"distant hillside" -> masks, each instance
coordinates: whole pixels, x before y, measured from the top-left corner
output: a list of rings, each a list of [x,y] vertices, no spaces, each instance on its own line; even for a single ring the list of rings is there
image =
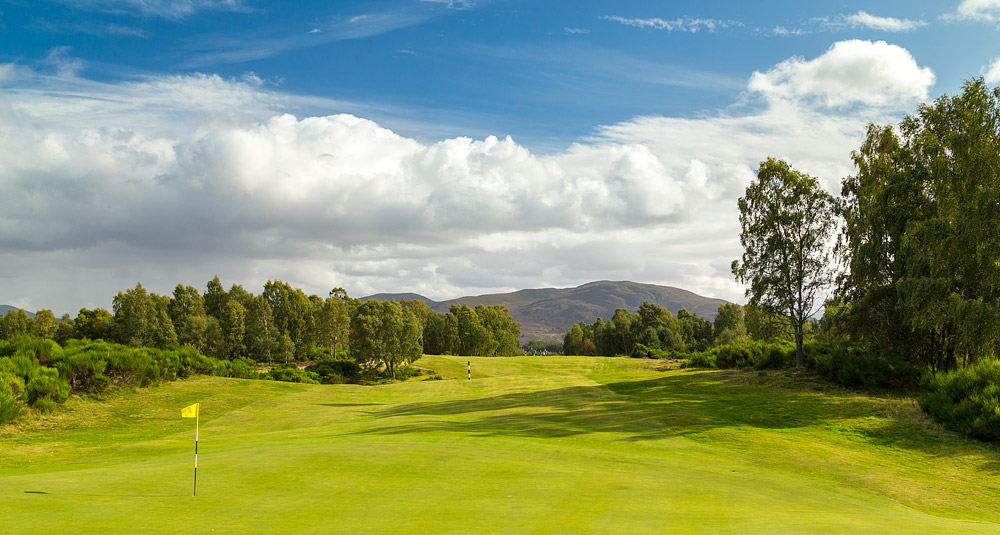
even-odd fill
[[[623,308],[635,312],[644,300],[663,306],[673,313],[682,308],[712,321],[719,306],[727,302],[723,300],[704,297],[689,291],[672,287],[630,282],[599,281],[568,289],[551,288],[522,290],[510,293],[463,297],[438,303],[414,293],[394,294],[378,294],[362,298],[385,300],[396,299],[423,300],[434,312],[446,313],[451,305],[463,303],[473,307],[478,304],[507,306],[513,318],[521,324],[522,341],[534,340],[559,341],[573,324],[581,321],[594,322],[598,317],[609,319],[617,308]]]
[[[0,305],[0,316],[5,316],[9,311],[18,310],[21,308],[9,305]],[[29,317],[34,318],[35,314],[31,312],[26,311]]]

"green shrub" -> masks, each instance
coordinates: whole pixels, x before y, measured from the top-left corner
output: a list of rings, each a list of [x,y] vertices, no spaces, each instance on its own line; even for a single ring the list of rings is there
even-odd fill
[[[634,348],[630,356],[634,358],[642,358],[665,359],[671,358],[674,353],[670,351],[650,347],[637,343]]]
[[[925,382],[925,392],[919,399],[921,409],[949,428],[981,440],[992,441],[1000,440],[1000,362],[993,360],[984,360],[970,367],[947,373],[941,373],[928,377]]]
[[[20,408],[15,398],[14,393],[6,381],[0,377],[0,425],[3,425],[15,419],[19,414]]]
[[[918,385],[921,371],[911,363],[889,359],[862,348],[831,345],[809,340],[804,346],[807,367],[811,369],[828,380],[845,386],[870,390],[901,389],[912,389]]]
[[[404,366],[396,369],[396,380],[406,380],[410,378],[419,376],[423,373],[419,368],[415,368],[410,366]]]
[[[317,374],[321,382],[325,384],[352,383],[358,382],[361,372],[360,366],[354,360],[326,360],[317,362],[305,368],[308,371]]]
[[[286,365],[280,365],[273,368],[267,373],[266,378],[273,380],[289,382],[319,384],[319,376],[315,373],[300,369],[291,363]]]
[[[37,404],[39,400],[46,399],[55,403],[62,403],[69,397],[70,389],[68,382],[61,378],[57,369],[45,367],[41,367],[34,371],[25,388],[25,394],[28,404],[33,406]]]
[[[716,368],[715,354],[711,351],[686,354],[687,360],[681,364],[681,368]]]

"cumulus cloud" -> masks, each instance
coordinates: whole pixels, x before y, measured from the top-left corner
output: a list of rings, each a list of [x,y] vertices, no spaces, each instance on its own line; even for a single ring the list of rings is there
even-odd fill
[[[876,42],[853,40],[836,43],[822,55],[812,60],[796,57],[785,60],[766,72],[754,72],[748,88],[763,95],[769,100],[812,101],[828,107],[856,105],[880,106],[919,102],[926,99],[935,79],[933,71],[928,67],[920,67],[910,53],[904,48],[881,41]]]
[[[902,19],[890,17],[883,17],[872,15],[864,11],[858,11],[857,13],[843,17],[848,24],[857,27],[861,27],[890,32],[901,32],[910,31],[927,25],[927,23],[920,20]]]
[[[762,110],[697,118],[642,117],[598,129],[594,135],[551,154],[538,154],[509,137],[453,138],[428,143],[404,136],[370,120],[346,113],[299,117],[287,112],[293,97],[270,90],[253,75],[234,80],[204,74],[150,78],[123,84],[107,84],[0,64],[0,188],[0,250],[5,258],[0,300],[29,299],[36,305],[71,312],[80,306],[107,306],[113,293],[140,280],[153,291],[168,292],[176,282],[201,286],[215,274],[257,290],[266,279],[280,278],[317,294],[342,285],[355,295],[385,291],[415,291],[439,299],[472,293],[544,286],[569,286],[597,279],[631,279],[680,286],[707,295],[741,299],[727,266],[739,253],[736,203],[761,160],[774,155],[817,177],[832,191],[851,170],[849,152],[860,144],[867,121],[888,121],[905,91],[893,86],[885,99],[855,95],[852,112],[829,113],[826,94],[813,89],[808,73],[856,72],[844,58],[829,59],[837,48],[814,60],[793,59],[755,77],[750,89],[767,97]],[[871,55],[859,54],[855,60],[868,66]],[[876,83],[869,91],[889,91]]]

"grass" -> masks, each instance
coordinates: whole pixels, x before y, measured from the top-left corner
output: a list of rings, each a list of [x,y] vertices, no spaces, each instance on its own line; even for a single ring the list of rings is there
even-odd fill
[[[417,365],[446,379],[367,387],[348,385],[307,385],[200,377],[163,385],[147,392],[120,391],[101,400],[72,398],[64,411],[0,429],[0,517],[10,533],[430,533],[999,533],[1000,454],[995,446],[975,442],[943,430],[922,415],[912,400],[857,395],[796,374],[665,369],[662,361],[566,357],[508,358],[425,357]],[[202,401],[198,496],[191,497],[193,422],[179,418],[180,407]],[[472,361],[473,381],[464,379],[468,360]]]

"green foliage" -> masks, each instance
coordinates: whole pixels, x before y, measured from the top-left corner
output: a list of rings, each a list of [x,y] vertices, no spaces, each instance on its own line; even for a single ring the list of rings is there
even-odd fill
[[[791,366],[794,362],[796,349],[793,343],[785,341],[769,342],[757,341],[734,344],[727,344],[718,346],[707,351],[688,355],[688,360],[682,367],[738,368],[779,369]]]
[[[29,405],[35,405],[42,399],[47,399],[49,402],[60,403],[64,402],[68,397],[70,392],[70,387],[65,381],[60,378],[58,369],[40,366],[32,371],[30,378],[27,382],[25,390],[25,397]]]
[[[427,354],[453,354],[473,356],[511,356],[519,353],[520,324],[514,321],[506,307],[498,305],[478,305],[474,308],[461,304],[452,305],[448,313],[443,315],[433,313],[424,306],[414,307],[413,303],[423,302],[403,302],[421,313],[416,317],[423,318],[423,352]]]
[[[92,394],[103,392],[111,386],[148,386],[164,380],[172,380],[197,374],[247,378],[256,377],[251,360],[224,361],[206,357],[191,347],[172,350],[163,350],[152,348],[135,348],[103,341],[69,340],[63,348],[51,340],[21,336],[11,340],[0,342],[0,412],[7,414],[20,411],[21,402],[40,410],[48,410],[65,401],[71,393]],[[9,409],[10,401],[5,401],[8,393],[16,409]]]
[[[796,367],[803,366],[803,330],[808,319],[816,312],[815,301],[831,280],[828,240],[835,225],[833,198],[822,189],[815,178],[795,170],[786,162],[769,158],[760,164],[756,181],[752,182],[739,202],[741,228],[740,240],[744,250],[742,259],[733,261],[732,270],[738,281],[747,284],[746,294],[750,304],[774,315],[783,315],[790,320],[796,344]]]
[[[266,374],[266,378],[273,380],[279,381],[301,383],[318,384],[320,379],[319,375],[313,372],[299,368],[293,364],[282,364],[273,368]]]
[[[11,339],[21,335],[30,334],[33,323],[31,319],[23,309],[9,310],[5,315],[0,316],[0,339]]]
[[[574,325],[563,339],[563,353],[569,355],[624,355],[647,354],[650,350],[663,351],[667,354],[707,348],[713,339],[712,323],[681,308],[676,317],[663,307],[650,302],[644,302],[634,315],[624,309],[617,309],[611,319],[605,323],[600,317],[593,325],[582,322]]]
[[[826,379],[848,387],[870,390],[907,389],[915,388],[919,384],[920,370],[911,362],[890,356],[884,356],[857,346],[847,346],[817,342],[807,343],[808,366]]]
[[[411,310],[394,301],[383,301],[371,300],[358,306],[351,322],[352,329],[350,339],[352,354],[360,366],[372,368],[383,366],[391,377],[395,378],[396,369],[419,358],[422,354],[421,331],[419,322]]]
[[[925,392],[920,398],[920,405],[923,410],[952,429],[982,440],[995,441],[1000,440],[1000,362],[992,359],[984,359],[974,365],[950,372],[934,374],[928,378],[925,384]]]
[[[1,373],[0,376],[0,426],[14,420],[20,414],[20,408],[15,398],[15,394],[8,381]]]
[[[74,337],[79,339],[100,340],[110,340],[112,328],[112,314],[103,308],[96,308],[92,310],[82,308],[74,321]]]
[[[354,360],[334,359],[336,360],[323,360],[310,365],[305,368],[306,371],[314,373],[318,376],[320,382],[326,384],[356,383],[360,380],[361,368]]]
[[[902,121],[898,128],[870,125],[865,142],[852,154],[858,173],[843,180],[842,189],[844,225],[840,245],[848,270],[840,284],[846,299],[845,327],[852,339],[882,354],[928,367],[933,371],[946,370],[996,356],[1000,337],[1000,283],[1000,210],[996,201],[1000,196],[1000,89],[988,87],[981,78],[966,83],[960,96],[943,96]]]

